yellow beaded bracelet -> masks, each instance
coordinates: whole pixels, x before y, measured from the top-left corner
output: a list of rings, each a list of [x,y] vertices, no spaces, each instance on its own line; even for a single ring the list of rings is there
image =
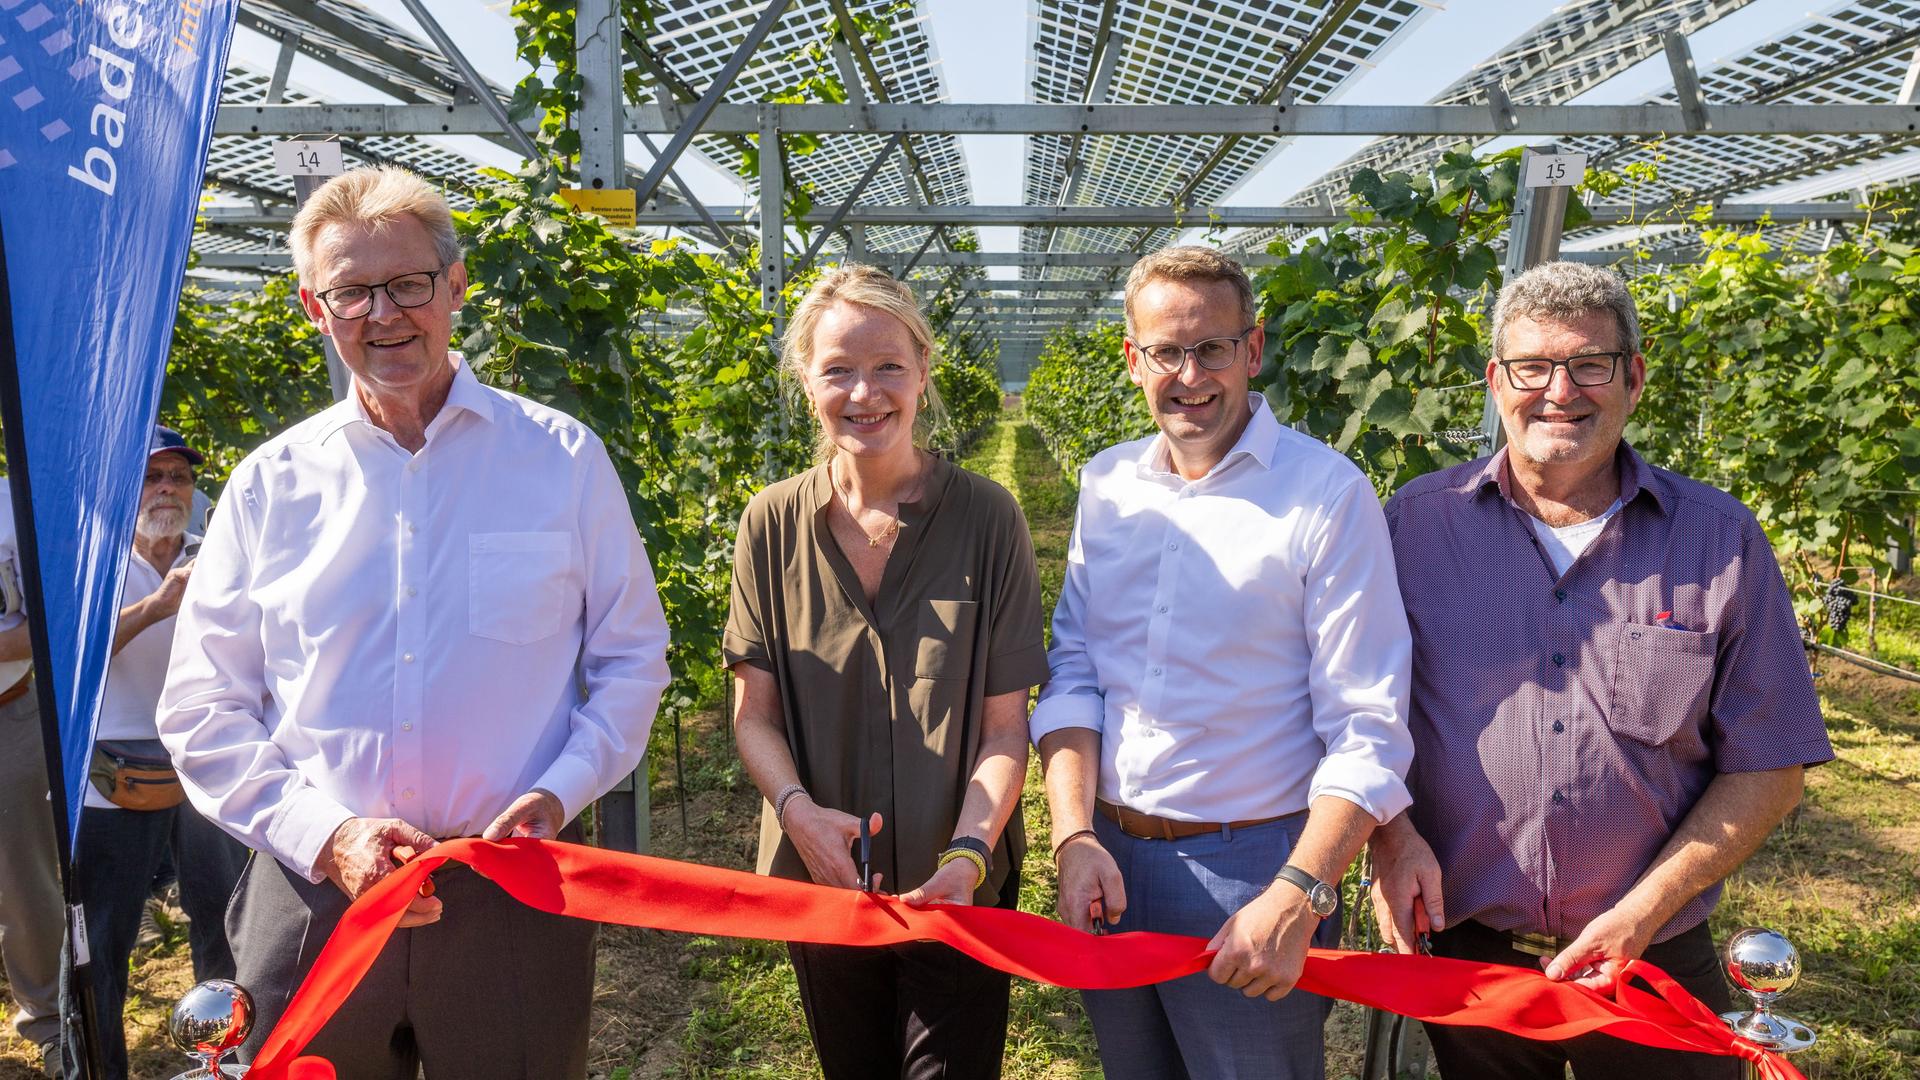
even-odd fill
[[[973,888],[977,890],[981,884],[987,880],[988,868],[985,858],[975,851],[960,847],[950,847],[941,853],[937,863],[937,869],[943,869],[950,862],[963,859],[969,861],[976,871],[976,879]]]

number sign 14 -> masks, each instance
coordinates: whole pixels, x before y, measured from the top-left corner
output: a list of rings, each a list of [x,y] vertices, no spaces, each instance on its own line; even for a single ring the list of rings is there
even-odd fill
[[[341,144],[336,141],[294,140],[275,143],[273,147],[275,170],[279,175],[300,176],[328,176],[339,175],[345,171]]]
[[[1525,186],[1531,188],[1575,186],[1583,181],[1588,158],[1586,154],[1563,154],[1541,155],[1529,154],[1526,158]]]

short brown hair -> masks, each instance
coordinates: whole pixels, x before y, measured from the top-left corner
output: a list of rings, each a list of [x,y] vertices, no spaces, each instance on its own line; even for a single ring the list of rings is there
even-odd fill
[[[1137,295],[1148,284],[1157,280],[1191,283],[1227,282],[1233,286],[1241,305],[1243,325],[1251,326],[1257,321],[1253,289],[1244,268],[1235,260],[1212,248],[1196,245],[1182,245],[1163,249],[1143,257],[1134,264],[1129,274],[1124,293],[1124,312],[1128,333],[1134,332],[1134,308]]]
[[[419,175],[405,168],[385,164],[351,169],[320,186],[295,215],[288,240],[301,283],[311,284],[314,243],[325,226],[352,222],[379,226],[406,215],[415,218],[430,234],[442,267],[460,260],[461,250],[447,203],[440,191]]]

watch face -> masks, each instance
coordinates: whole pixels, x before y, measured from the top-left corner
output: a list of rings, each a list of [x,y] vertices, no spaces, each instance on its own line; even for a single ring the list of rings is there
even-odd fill
[[[1325,883],[1318,883],[1309,895],[1310,908],[1317,915],[1324,918],[1333,914],[1338,907],[1338,895],[1332,887]]]

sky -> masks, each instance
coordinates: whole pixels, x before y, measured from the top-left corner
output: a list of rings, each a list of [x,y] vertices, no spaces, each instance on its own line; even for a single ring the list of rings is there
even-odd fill
[[[1422,104],[1478,62],[1550,14],[1561,0],[1420,0],[1431,10],[1384,56],[1345,86],[1335,101],[1351,104]],[[950,101],[972,103],[1022,102],[1027,99],[1025,43],[1030,39],[1030,0],[922,0]],[[429,10],[478,70],[498,84],[510,86],[521,77],[506,0],[425,0]],[[1295,138],[1222,202],[1229,205],[1277,205],[1364,145],[1367,137]],[[1733,55],[1835,4],[1830,0],[1758,0],[1689,37],[1698,67],[1708,71],[1720,57]],[[1024,172],[1024,136],[960,136],[978,205],[1020,203]],[[1575,99],[1578,104],[1628,103],[1671,86],[1663,52]],[[689,153],[677,169],[704,203],[730,206],[748,201],[742,182]],[[289,82],[337,102],[385,100],[303,56],[294,65]],[[233,59],[263,71],[271,71],[277,47],[266,37],[241,29],[234,42]],[[510,168],[515,163],[510,153],[477,139],[447,139],[446,143],[488,162]],[[984,251],[1018,250],[1017,228],[979,229]],[[394,22],[411,29],[413,21],[399,0],[362,0]],[[628,138],[629,160],[642,168],[652,160],[635,138]],[[1017,277],[1014,268],[995,268],[993,276]],[[1488,145],[1499,150],[1520,140],[1503,138]],[[1906,164],[1920,171],[1920,154]]]

